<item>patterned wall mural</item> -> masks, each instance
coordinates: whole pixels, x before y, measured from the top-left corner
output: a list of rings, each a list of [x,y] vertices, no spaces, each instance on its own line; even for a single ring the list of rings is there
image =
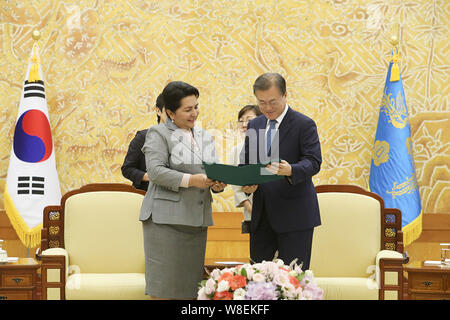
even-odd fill
[[[288,85],[288,104],[316,120],[322,145],[323,161],[322,171],[314,179],[316,184],[341,183],[367,187],[372,149],[391,47],[389,40],[393,32],[399,36],[401,59],[401,70],[411,124],[414,156],[424,213],[450,213],[450,164],[449,41],[450,2],[445,0],[306,0],[265,1],[261,0],[134,1],[98,0],[0,0],[0,208],[3,208],[3,193],[19,100],[32,43],[31,33],[35,28],[41,31],[41,54],[58,171],[63,193],[88,183],[101,182],[127,182],[119,171],[129,143],[137,131],[157,123],[153,107],[157,96],[168,81],[183,80],[199,88],[201,113],[199,118],[201,127],[219,132],[218,149],[223,161],[235,143],[237,112],[243,105],[255,102],[251,87],[257,76],[265,71],[277,71],[286,77]],[[214,211],[235,211],[231,187],[215,197]]]

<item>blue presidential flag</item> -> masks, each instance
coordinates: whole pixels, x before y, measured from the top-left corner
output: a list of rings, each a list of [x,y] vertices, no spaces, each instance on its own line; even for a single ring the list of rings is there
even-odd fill
[[[377,193],[384,199],[386,208],[400,208],[402,215],[402,229],[404,236],[404,244],[408,245],[418,238],[422,230],[422,210],[418,184],[416,178],[408,113],[401,77],[398,66],[398,53],[394,47],[393,56],[389,66],[381,104],[379,112],[379,116],[372,156],[369,184],[371,191]]]

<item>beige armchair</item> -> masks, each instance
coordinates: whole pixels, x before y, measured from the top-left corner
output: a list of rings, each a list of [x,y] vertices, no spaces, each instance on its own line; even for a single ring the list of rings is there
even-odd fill
[[[89,184],[78,189],[67,193],[62,197],[60,206],[49,206],[44,209],[44,215],[41,239],[41,262],[42,299],[65,299],[69,300],[80,299],[86,300],[91,299],[149,299],[145,294],[145,265],[143,243],[142,226],[138,219],[141,205],[145,192],[124,184]]]
[[[403,252],[403,235],[401,229],[401,210],[384,208],[384,202],[381,197],[356,186],[346,185],[322,185],[316,187],[321,215],[322,225],[315,228],[310,268],[313,272],[318,285],[324,290],[324,299],[341,300],[403,299],[403,264],[408,262],[408,258]]]

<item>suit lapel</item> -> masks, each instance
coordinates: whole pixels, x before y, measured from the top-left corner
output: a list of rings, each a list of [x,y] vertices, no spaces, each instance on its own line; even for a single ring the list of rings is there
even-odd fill
[[[201,160],[203,161],[203,157],[202,150],[204,150],[204,145],[203,145],[205,141],[203,139],[204,135],[202,134],[202,130],[194,127],[192,133],[193,131],[193,138],[196,143],[198,147],[199,148],[193,146],[193,151],[196,156]]]
[[[292,115],[293,111],[288,105],[288,110],[286,114],[283,119],[278,128],[277,133],[279,136],[279,140],[280,144],[283,142],[287,135],[290,129],[291,128],[290,123],[292,120]]]
[[[180,142],[191,152],[198,158],[202,161],[202,156],[201,152],[202,148],[202,143],[199,143],[199,140],[201,140],[201,130],[196,128],[193,129],[194,134],[194,139],[197,143],[198,148],[191,144],[190,138],[187,133],[186,133],[181,129],[174,124],[170,119],[166,119],[165,125],[171,130],[175,132],[171,134],[176,134],[176,139]],[[195,139],[196,135],[198,139]]]

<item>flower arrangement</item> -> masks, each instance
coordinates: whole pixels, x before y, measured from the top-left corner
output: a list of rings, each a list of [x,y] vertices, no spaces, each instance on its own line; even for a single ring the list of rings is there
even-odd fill
[[[312,271],[308,270],[302,271],[300,266],[296,265],[294,260],[289,267],[282,260],[277,259],[273,261],[264,261],[260,263],[240,265],[232,268],[218,269],[214,269],[209,275],[209,279],[201,281],[198,293],[198,300],[321,300],[323,297],[323,291],[316,285]]]

